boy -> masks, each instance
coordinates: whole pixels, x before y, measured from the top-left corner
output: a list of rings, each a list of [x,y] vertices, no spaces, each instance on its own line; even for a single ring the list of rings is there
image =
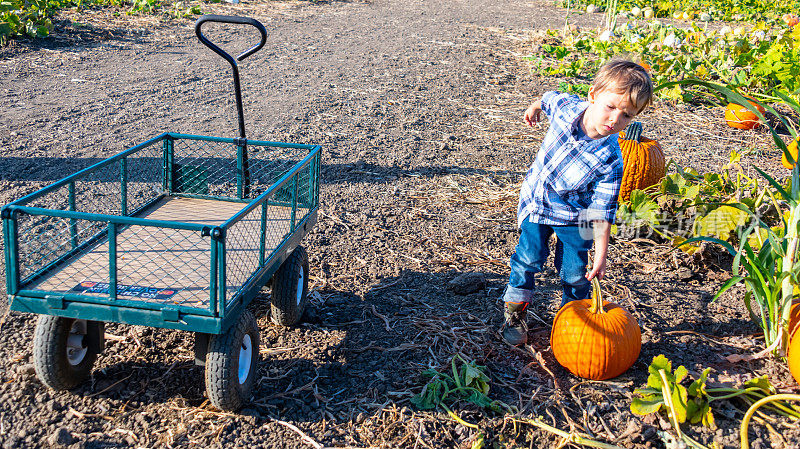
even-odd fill
[[[560,275],[563,289],[562,306],[571,300],[588,298],[591,278],[601,279],[605,273],[610,224],[614,222],[623,170],[623,160],[616,136],[651,102],[653,88],[650,76],[641,66],[631,61],[614,59],[601,67],[589,91],[587,102],[577,96],[548,91],[525,111],[524,120],[529,127],[540,121],[542,111],[547,115],[550,125],[541,147],[522,184],[518,212],[518,225],[521,230],[520,240],[510,260],[511,275],[503,297],[505,322],[501,328],[502,338],[512,345],[527,343],[526,311],[532,297],[535,284],[534,274],[540,272],[548,256],[548,240],[554,232],[557,238],[554,264]],[[592,271],[585,272],[593,239],[596,247]],[[594,231],[585,232],[590,226]]]

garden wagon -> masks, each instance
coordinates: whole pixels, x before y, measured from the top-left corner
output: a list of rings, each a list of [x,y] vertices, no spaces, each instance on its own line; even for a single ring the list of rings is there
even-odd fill
[[[259,360],[259,331],[248,305],[264,285],[272,282],[271,319],[278,324],[291,325],[301,318],[307,297],[308,259],[300,241],[317,220],[321,150],[319,146],[246,140],[237,62],[260,50],[267,39],[263,24],[249,18],[209,15],[199,18],[194,27],[199,40],[232,64],[240,137],[230,138],[164,133],[2,207],[7,285],[11,310],[40,314],[33,342],[36,374],[47,387],[69,390],[85,380],[104,345],[104,322],[112,322],[184,330],[194,332],[196,363],[205,366],[206,389],[211,403],[222,410],[237,410],[249,397]],[[202,35],[201,26],[207,22],[253,25],[260,33],[262,41],[234,59]]]

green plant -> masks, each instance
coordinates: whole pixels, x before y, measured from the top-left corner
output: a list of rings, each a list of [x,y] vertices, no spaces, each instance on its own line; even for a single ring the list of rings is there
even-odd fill
[[[616,27],[619,0],[606,0],[606,6],[604,18],[605,20],[605,29],[609,31],[612,35]]]
[[[451,373],[437,371],[433,369],[425,370],[421,375],[431,378],[423,388],[421,392],[413,397],[410,402],[423,411],[441,406],[452,416],[454,415],[447,405],[460,401],[469,402],[496,412],[515,412],[514,408],[500,401],[490,399],[488,395],[490,387],[490,381],[484,366],[477,365],[475,361],[467,361],[459,353],[451,359]]]
[[[202,14],[200,6],[196,5],[187,7],[183,2],[177,0],[172,6],[170,13],[172,17],[177,19],[179,18],[190,17]]]
[[[127,14],[146,13],[153,13],[161,9],[161,5],[159,0],[130,0],[131,6]]]
[[[619,0],[618,7],[620,11],[630,12],[634,7],[642,8],[651,7],[655,16],[672,18],[676,12],[687,12],[690,16],[694,16],[702,12],[708,14],[710,19],[730,21],[743,21],[766,20],[779,21],[782,14],[789,13],[795,13],[800,6],[796,0],[780,0],[776,1],[764,0],[683,0],[679,2],[672,0]],[[576,7],[581,7],[590,4],[597,4],[600,0],[558,0],[562,5],[569,3]]]
[[[620,54],[640,59],[649,70],[656,84],[691,78],[725,83],[748,91],[758,99],[777,100],[772,91],[777,87],[797,99],[800,95],[800,27],[788,28],[782,24],[759,23],[748,28],[742,27],[711,30],[693,24],[683,27],[652,21],[633,20],[615,29],[613,35],[595,30],[565,27],[563,31],[549,30],[542,44],[534,48],[535,54],[528,58],[537,64],[536,70],[543,75],[568,77],[583,82],[607,60]],[[706,102],[713,98],[707,91],[687,85],[674,85],[658,92],[659,98],[684,102]]]
[[[472,403],[498,413],[517,413],[517,409],[501,401],[493,400],[488,397],[490,386],[490,379],[486,373],[486,367],[478,365],[475,361],[467,361],[459,353],[451,358],[450,367],[450,374],[445,371],[430,369],[423,371],[422,375],[430,378],[420,393],[412,397],[411,403],[421,410],[427,410],[442,407],[452,419],[462,425],[479,430],[477,425],[466,422],[450,409],[447,403],[452,404],[462,401]],[[481,449],[484,444],[484,434],[480,432],[472,445],[472,449]]]
[[[26,36],[35,38],[48,36],[52,29],[52,18],[59,10],[72,7],[81,8],[87,6],[122,7],[129,4],[128,14],[144,13],[151,14],[159,14],[164,13],[169,17],[178,18],[201,14],[200,5],[188,5],[180,1],[174,3],[170,0],[0,0],[0,45],[4,45],[12,38]],[[211,0],[213,4],[222,0]]]
[[[644,190],[633,190],[629,200],[620,202],[617,214],[617,225],[614,229],[616,234],[628,234],[634,232],[638,235],[642,229],[654,232],[660,237],[671,242],[685,252],[692,253],[698,248],[693,244],[684,242],[692,237],[707,236],[732,242],[738,237],[737,231],[748,223],[748,214],[735,206],[740,203],[752,210],[757,210],[764,201],[766,187],[745,175],[739,163],[742,155],[733,151],[728,163],[722,167],[719,173],[711,172],[701,174],[692,168],[682,167],[673,160],[666,164],[666,168],[675,171],[664,176],[659,183]]]
[[[684,423],[700,424],[712,428],[716,427],[711,404],[716,401],[738,399],[750,406],[766,398],[775,396],[778,392],[771,384],[766,376],[757,377],[744,383],[742,388],[728,387],[708,387],[708,379],[711,369],[707,367],[698,378],[691,381],[687,388],[684,384],[690,380],[688,369],[681,365],[672,371],[672,362],[663,355],[655,356],[648,369],[649,376],[645,387],[634,390],[634,394],[639,395],[633,399],[630,408],[633,413],[643,415],[663,411],[669,418],[679,438],[691,447],[704,448],[702,444],[685,435],[679,426]],[[791,418],[800,419],[800,408],[779,402],[769,407],[772,411]]]
[[[689,240],[705,240],[719,244],[734,256],[732,269],[733,275],[720,289],[715,298],[742,281],[747,289],[744,300],[754,320],[763,328],[767,350],[782,358],[786,356],[789,341],[788,328],[791,306],[795,288],[800,284],[800,262],[798,258],[800,238],[798,227],[800,223],[800,167],[795,163],[788,189],[759,168],[754,167],[772,188],[765,190],[777,210],[781,210],[776,195],[787,205],[788,210],[781,217],[781,225],[778,232],[760,218],[753,208],[741,202],[725,203],[730,207],[738,209],[746,214],[751,223],[739,236],[738,249],[730,243],[714,237],[701,236]],[[688,84],[704,87],[725,97],[728,102],[744,105],[764,123],[770,132],[777,147],[781,150],[789,163],[795,162],[786,144],[778,134],[774,126],[768,123],[758,107],[763,107],[776,116],[785,127],[791,130],[794,139],[798,135],[784,116],[772,107],[758,102],[754,105],[738,92],[725,86],[700,80],[685,80],[674,83],[668,83],[657,88],[665,88],[675,84]],[[796,113],[800,113],[800,105],[780,90],[777,94]],[[760,248],[753,248],[751,236],[755,233],[760,241],[762,235],[767,236]]]
[[[52,23],[50,19],[52,15],[52,11],[60,6],[61,2],[44,0],[3,0],[0,4],[0,43],[4,44],[10,36],[19,36],[26,35],[32,37],[39,37],[48,35],[52,27]]]
[[[748,430],[749,422],[756,412],[758,408],[772,402],[785,401],[800,401],[800,395],[794,394],[777,394],[772,396],[763,398],[753,404],[746,412],[740,427],[741,448],[745,449],[749,449]]]
[[[560,81],[558,84],[558,89],[563,92],[569,93],[576,94],[583,97],[587,96],[590,88],[590,84],[586,83],[572,82]]]

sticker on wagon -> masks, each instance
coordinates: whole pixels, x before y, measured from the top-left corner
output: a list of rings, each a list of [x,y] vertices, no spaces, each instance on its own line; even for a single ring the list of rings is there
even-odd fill
[[[134,285],[122,284],[117,284],[117,296],[144,298],[153,299],[169,299],[177,293],[177,289],[166,289]],[[91,294],[109,294],[109,283],[89,281],[83,281],[71,289],[72,292]]]

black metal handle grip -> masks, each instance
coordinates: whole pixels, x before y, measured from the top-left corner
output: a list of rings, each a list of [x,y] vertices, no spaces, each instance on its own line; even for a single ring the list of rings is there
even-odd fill
[[[195,27],[195,31],[200,41],[233,65],[237,64],[230,55],[213,43],[203,35],[201,29],[203,24],[207,22],[227,23],[234,24],[251,25],[257,29],[261,34],[261,38],[260,42],[236,57],[236,61],[241,61],[259,50],[265,45],[267,34],[265,27],[259,22],[253,18],[233,16],[213,15],[202,15],[196,22]]]
[[[267,34],[265,27],[255,19],[244,17],[216,15],[203,15],[196,21],[195,28],[195,32],[199,40],[213,51],[229,62],[232,68],[237,109],[239,121],[240,138],[246,138],[245,132],[241,91],[237,61],[241,61],[259,50],[265,45]],[[235,24],[251,25],[259,31],[261,36],[260,42],[249,49],[238,55],[235,59],[229,54],[213,43],[208,38],[202,34],[202,25],[207,22],[211,22]]]

